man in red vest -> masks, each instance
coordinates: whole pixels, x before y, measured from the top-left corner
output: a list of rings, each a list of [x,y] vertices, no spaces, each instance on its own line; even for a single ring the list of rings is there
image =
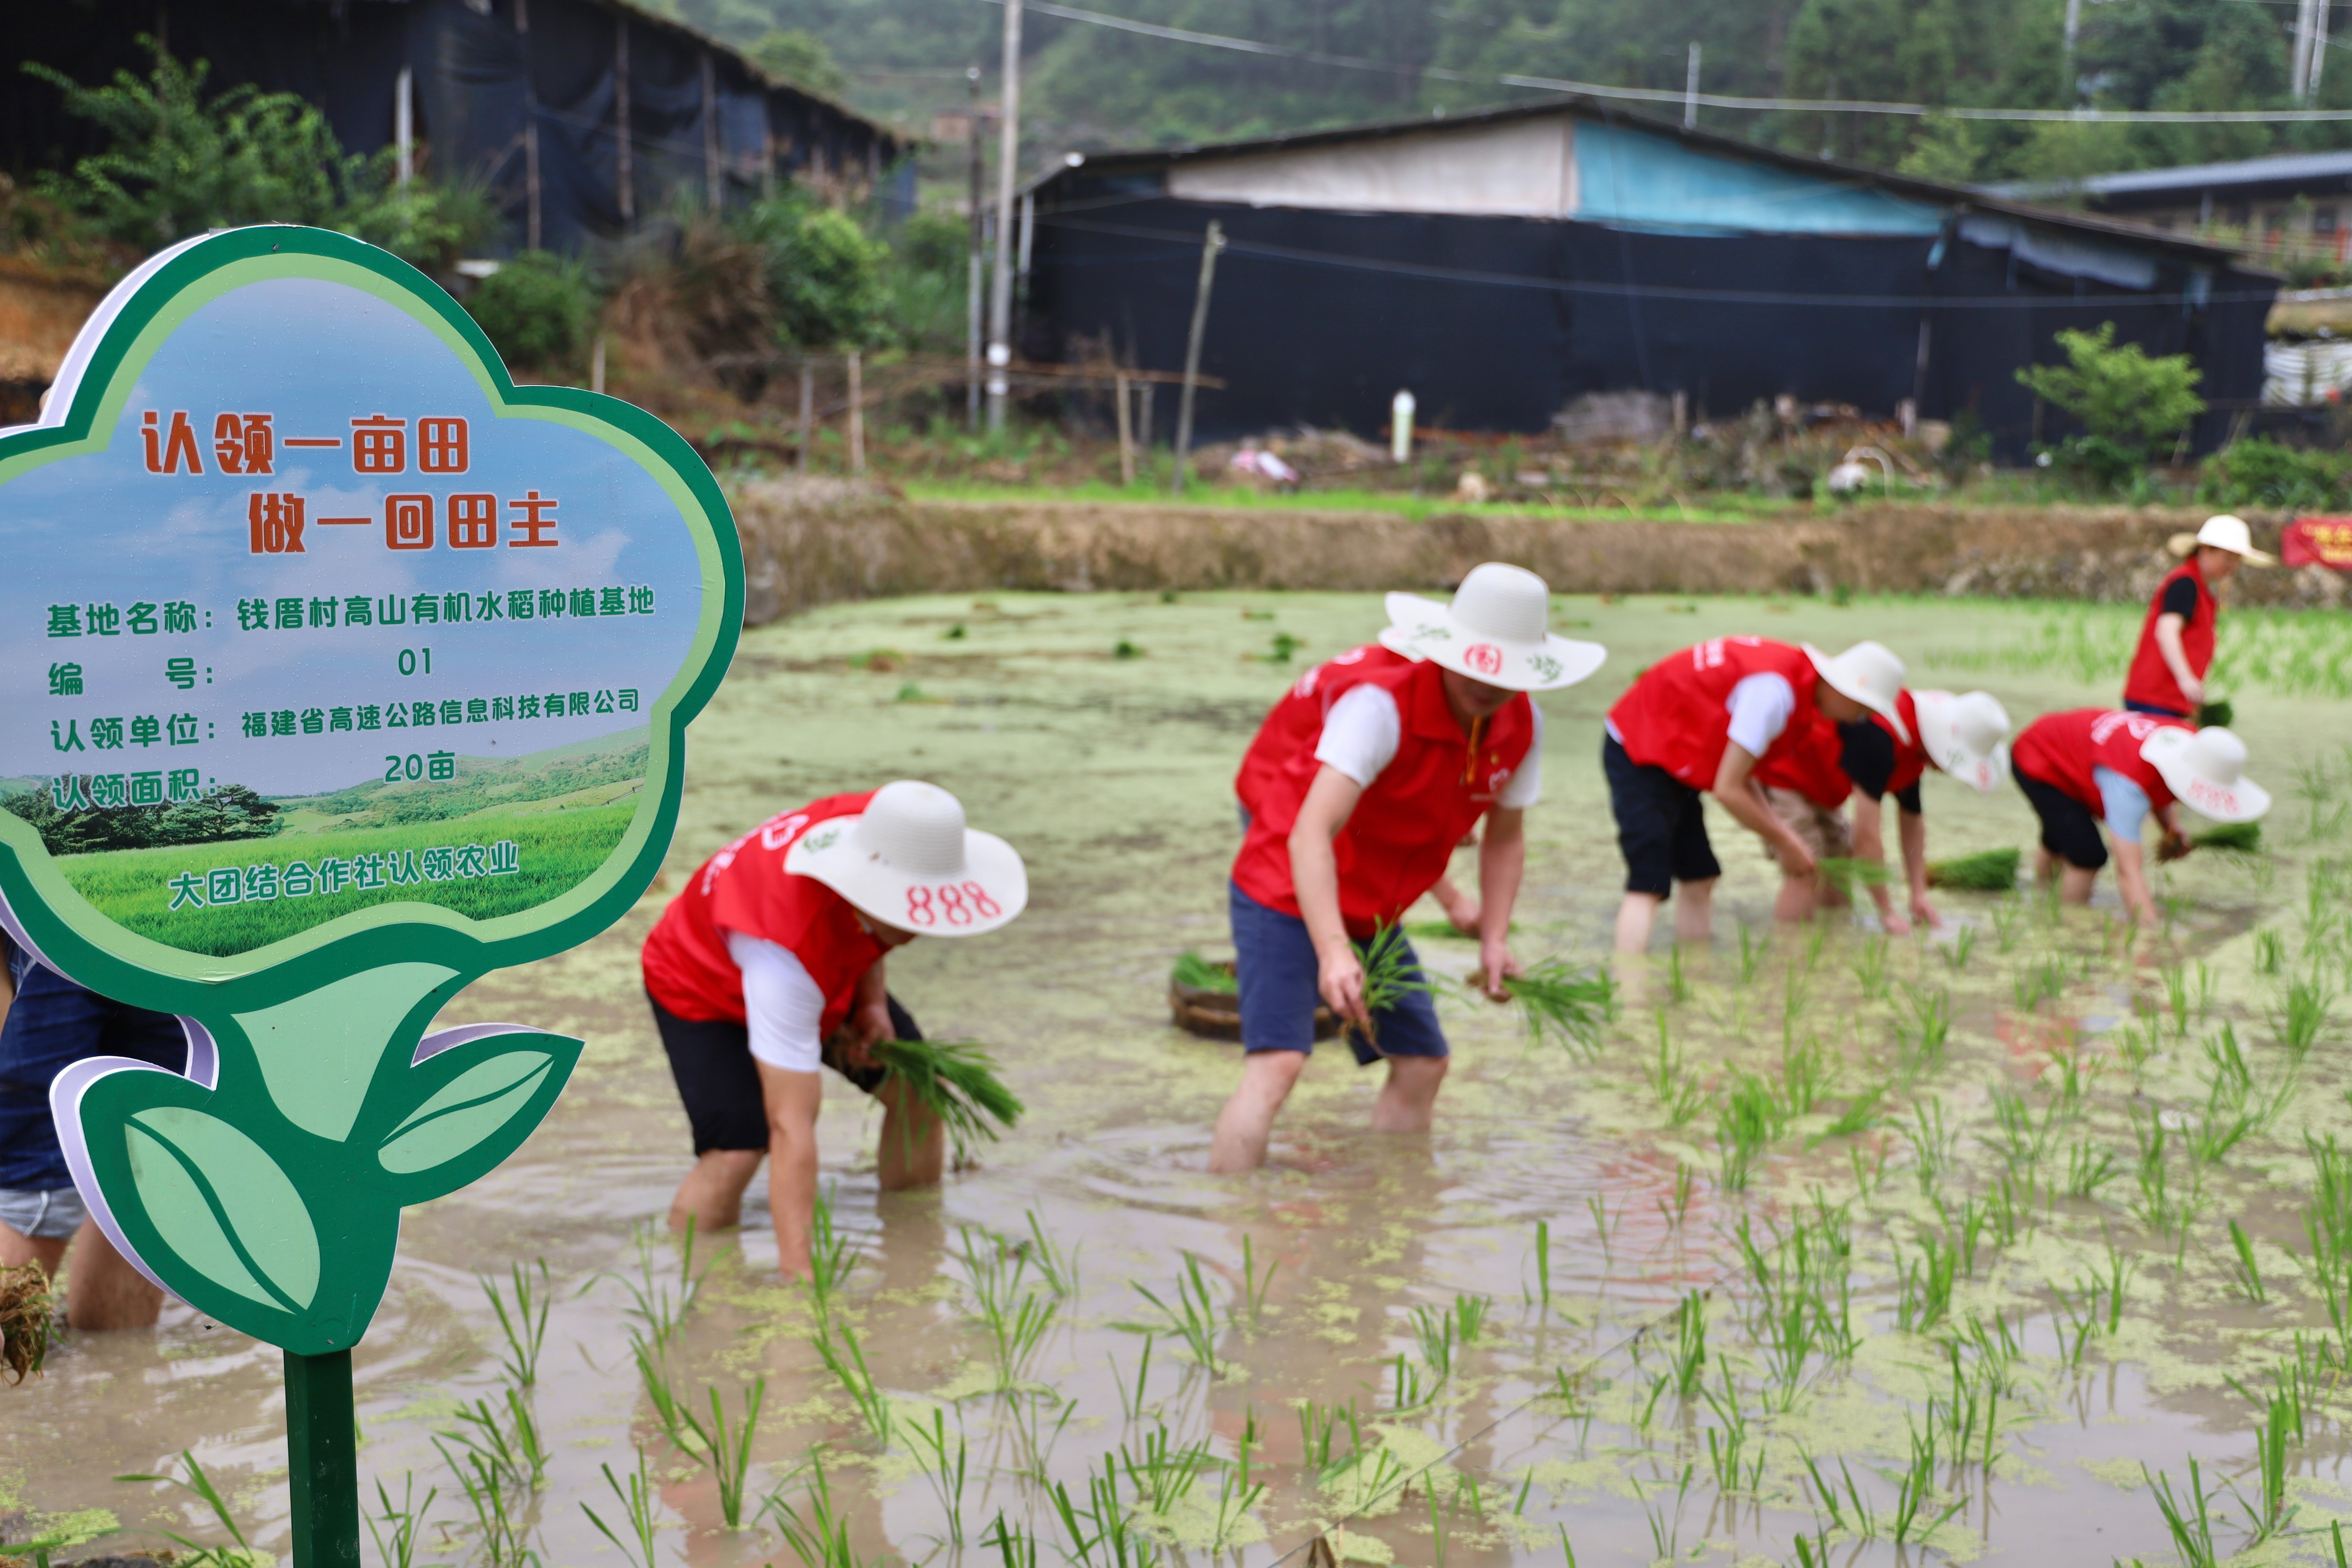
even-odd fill
[[[1616,923],[1615,948],[1621,953],[1645,952],[1657,909],[1682,885],[1675,923],[1677,940],[1704,941],[1711,932],[1711,892],[1721,869],[1707,838],[1700,796],[1711,793],[1734,818],[1764,839],[1782,868],[1785,884],[1775,913],[1792,909],[1797,919],[1811,910],[1817,856],[1773,811],[1753,774],[1759,763],[1798,754],[1808,770],[1824,740],[1816,719],[1850,723],[1873,711],[1893,719],[1905,672],[1901,661],[1881,645],[1864,641],[1833,658],[1814,648],[1744,637],[1712,639],[1663,658],[1641,675],[1610,711],[1601,755],[1629,877]]]
[[[2214,590],[2242,564],[2273,565],[2277,558],[2253,548],[2248,525],[2238,517],[2223,514],[2209,518],[2194,536],[2179,535],[2170,542],[2174,552],[2188,556],[2162,580],[2151,603],[2127,676],[2124,704],[2128,710],[2193,721],[2206,700],[2205,680],[2214,658],[2219,606]]]
[[[1242,1081],[1216,1122],[1210,1168],[1224,1173],[1262,1164],[1274,1121],[1311,1053],[1318,998],[1346,1022],[1360,1065],[1387,1058],[1389,1070],[1371,1118],[1375,1131],[1426,1131],[1449,1051],[1426,991],[1368,1005],[1360,944],[1391,927],[1445,872],[1454,847],[1481,817],[1478,984],[1497,1001],[1516,967],[1506,940],[1524,863],[1523,813],[1539,793],[1541,716],[1526,694],[1570,686],[1600,667],[1606,650],[1549,634],[1549,591],[1540,578],[1517,567],[1487,563],[1466,575],[1450,605],[1391,595],[1391,624],[1380,639],[1406,660],[1333,665],[1317,684],[1330,700],[1294,733],[1260,736],[1270,750],[1261,778],[1229,891],[1245,1059]],[[1419,976],[1418,959],[1393,932],[1410,978]],[[1298,715],[1278,706],[1267,727]]]
[[[739,1224],[741,1198],[763,1155],[770,1156],[770,1200],[782,1275],[807,1278],[817,1173],[816,1123],[827,1067],[885,1105],[877,1166],[884,1191],[936,1183],[942,1168],[942,1131],[875,1061],[869,1047],[884,1041],[921,1038],[914,1021],[887,988],[885,955],[920,935],[968,937],[1004,926],[1026,905],[1026,871],[1017,852],[995,836],[969,830],[956,797],[930,784],[901,780],[870,792],[832,795],[776,816],[722,849],[691,876],[647,939],[641,956],[645,984],[691,1128],[698,1162],[673,1199],[671,1227],[709,1231]]]
[[[1894,796],[1908,888],[1908,917],[1895,907],[1891,889],[1882,877],[1867,883],[1885,931],[1908,935],[1914,920],[1931,928],[1940,922],[1927,894],[1924,808],[1919,782],[1932,766],[1985,794],[1996,789],[2007,773],[2008,715],[1990,693],[1904,689],[1892,718],[1868,711],[1857,721],[1832,725],[1825,715],[1817,720],[1816,743],[1788,757],[1760,762],[1754,772],[1777,816],[1801,837],[1817,859],[1832,855],[1883,868],[1886,861],[1884,800]],[[1846,902],[1843,890],[1828,879],[1815,879],[1820,906],[1837,907]],[[1837,811],[1851,798],[1852,826]],[[1801,919],[1806,912],[1799,903],[1782,918]]]
[[[2220,823],[2252,821],[2268,810],[2270,796],[2243,774],[2247,755],[2243,742],[2225,728],[2193,729],[2181,721],[2126,711],[2084,709],[2042,715],[2021,732],[2012,750],[2013,774],[2042,822],[2036,880],[2045,885],[2057,876],[2064,902],[2088,904],[2097,872],[2110,858],[2098,828],[2103,822],[2113,839],[2119,896],[2144,928],[2161,924],[2146,872],[2142,843],[2144,824],[2152,816],[2161,830],[2158,859],[2174,859],[2189,849],[2178,816],[2182,801]]]

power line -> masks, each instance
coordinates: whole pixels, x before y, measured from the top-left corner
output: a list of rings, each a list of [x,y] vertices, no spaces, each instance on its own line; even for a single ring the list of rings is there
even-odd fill
[[[1874,100],[1797,99],[1703,93],[1620,86],[1572,79],[1510,74],[1493,76],[1432,65],[1403,65],[1160,25],[1041,0],[1024,0],[1025,7],[1039,14],[1160,39],[1338,68],[1476,86],[1495,85],[1602,99],[1756,111],[1864,114],[1922,119],[1937,117],[1974,121],[2184,124],[2352,122],[2352,110],[2138,110],[2088,108],[2064,109],[1990,108]]]

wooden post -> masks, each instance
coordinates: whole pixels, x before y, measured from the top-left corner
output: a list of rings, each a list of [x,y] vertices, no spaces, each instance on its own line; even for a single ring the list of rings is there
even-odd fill
[[[853,474],[864,473],[866,468],[862,408],[862,356],[858,351],[851,350],[846,356],[848,398],[847,419],[847,439],[849,468]]]
[[[705,194],[707,209],[714,215],[719,211],[721,204],[719,133],[716,107],[715,66],[712,55],[707,49],[701,54],[700,71],[702,134]]]
[[[1119,368],[1114,372],[1116,419],[1122,487],[1131,488],[1136,483],[1136,466],[1129,410],[1129,384],[1125,371]]]
[[[776,139],[772,123],[763,125],[761,158],[761,193],[763,201],[772,201],[776,195]],[[770,106],[763,101],[763,115]]]
[[[414,113],[414,75],[412,67],[404,64],[396,77],[394,108],[394,138],[396,152],[396,188],[404,195],[411,189],[415,170]]]
[[[616,193],[618,210],[625,231],[633,228],[635,213],[634,184],[634,151],[632,128],[629,30],[627,15],[619,14],[615,22],[615,101]]]
[[[812,363],[804,358],[800,363],[799,379],[798,430],[799,441],[796,464],[797,470],[804,475],[811,471],[813,435],[814,391],[814,373]]]
[[[970,99],[967,299],[967,426],[975,432],[980,428],[982,390],[982,371],[984,271],[982,255],[985,239],[983,197],[983,120],[980,106],[980,68],[976,64],[966,68]]]
[[[1187,461],[1192,439],[1196,384],[1212,291],[1216,257],[1224,245],[1221,224],[1212,219],[1205,232],[1181,394],[1171,491],[1181,496],[1185,484]]]
[[[526,249],[542,249],[541,189],[535,85],[532,75],[529,29],[528,0],[514,0],[515,27],[520,38],[522,59],[525,114],[524,141],[526,192]]]
[[[606,365],[607,342],[605,334],[599,332],[593,340],[591,372],[592,391],[600,395],[604,392]]]
[[[1152,448],[1154,440],[1154,421],[1156,396],[1156,383],[1145,382],[1139,389],[1139,427],[1138,435],[1138,447],[1147,456]]]

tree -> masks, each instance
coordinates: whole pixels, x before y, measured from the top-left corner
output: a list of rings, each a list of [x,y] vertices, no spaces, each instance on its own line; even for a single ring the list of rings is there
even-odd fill
[[[778,29],[770,31],[747,49],[748,55],[768,76],[817,96],[836,100],[847,96],[848,79],[824,42],[810,33],[797,29]]]
[[[763,248],[767,286],[781,342],[807,348],[872,347],[888,340],[883,268],[888,247],[866,234],[853,218],[797,190],[755,207],[743,222],[747,235]]]
[[[2202,377],[2186,354],[2148,357],[2137,343],[2115,344],[2115,323],[2109,321],[2092,332],[2061,329],[2054,339],[2070,362],[2064,365],[2038,365],[2017,370],[2016,379],[2037,395],[2079,419],[2087,432],[2061,444],[2054,454],[2108,485],[2120,483],[2148,462],[2152,447],[2174,437],[2207,407],[2194,389]]]

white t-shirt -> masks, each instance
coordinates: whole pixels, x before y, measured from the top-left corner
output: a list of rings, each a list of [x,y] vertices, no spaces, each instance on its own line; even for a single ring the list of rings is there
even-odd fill
[[[751,1056],[782,1070],[814,1073],[822,1069],[821,1026],[826,999],[796,954],[776,942],[728,929],[725,935],[729,955],[740,970]]]
[[[1393,761],[1402,742],[1402,717],[1393,695],[1382,687],[1360,684],[1341,696],[1327,714],[1315,758],[1365,788]],[[1540,796],[1540,757],[1544,723],[1541,709],[1530,703],[1534,733],[1522,765],[1507,780],[1496,799],[1496,807],[1519,810],[1535,805]]]

